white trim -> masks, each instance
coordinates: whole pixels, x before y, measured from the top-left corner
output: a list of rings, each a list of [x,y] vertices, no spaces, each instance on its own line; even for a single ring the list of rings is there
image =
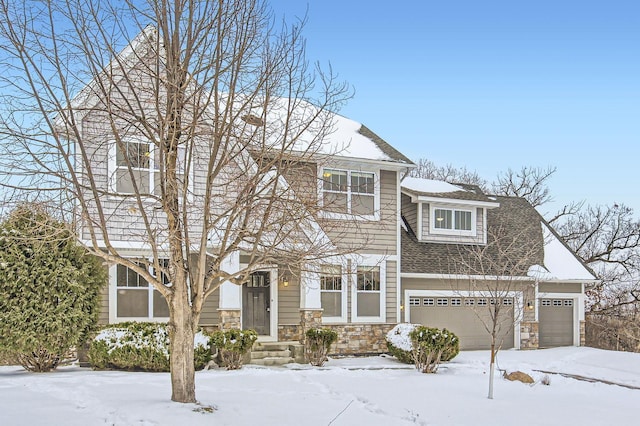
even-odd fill
[[[457,199],[452,198],[438,197],[419,195],[406,191],[402,192],[411,197],[412,202],[417,203],[421,202],[426,203],[433,203],[447,205],[455,205],[469,207],[477,207],[496,208],[501,205],[497,202],[491,202],[471,200]]]
[[[407,289],[405,292],[405,301],[409,301],[409,297],[454,297],[458,296],[463,297],[496,297],[489,291],[468,291],[446,290],[415,290]],[[514,349],[520,349],[521,343],[520,323],[523,319],[524,299],[523,291],[510,291],[500,295],[500,297],[511,297],[515,299],[513,308],[514,316],[513,320],[514,334]],[[410,323],[410,307],[407,302],[405,310],[405,317],[404,321]]]
[[[386,322],[386,262],[389,256],[373,255],[357,255],[352,263],[352,269],[349,273],[351,277],[351,323],[382,323]],[[357,266],[372,267],[379,267],[380,281],[380,290],[378,294],[380,295],[380,315],[375,317],[371,316],[357,316],[357,300],[358,296],[357,285]]]
[[[447,274],[425,273],[402,273],[400,278],[438,279],[448,280],[463,279],[490,280],[500,280],[507,281],[505,280],[516,281],[529,281],[533,282],[536,280],[532,277],[524,276],[499,276],[479,275],[457,274]]]
[[[423,234],[423,203],[417,203],[417,224],[416,222],[417,239],[422,242]]]
[[[400,283],[401,269],[401,235],[402,231],[401,226],[402,221],[401,206],[401,192],[400,190],[401,186],[400,173],[396,172],[396,218],[397,222],[396,241],[396,283],[396,322],[401,323],[402,310],[401,287]]]
[[[545,293],[541,292],[536,295],[537,299],[536,300],[538,304],[537,308],[539,308],[540,299],[573,299],[573,346],[580,346],[580,325],[581,321],[584,321],[585,315],[585,304],[586,296],[582,293]]]

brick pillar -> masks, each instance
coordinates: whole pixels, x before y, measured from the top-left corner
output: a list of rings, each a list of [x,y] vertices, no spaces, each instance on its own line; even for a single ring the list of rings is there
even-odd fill
[[[300,336],[300,343],[304,343],[305,339],[305,334],[308,329],[313,328],[317,328],[322,326],[322,309],[301,309]]]
[[[227,330],[233,328],[241,329],[241,313],[240,309],[218,309],[220,319],[219,322],[219,326],[220,330]]]

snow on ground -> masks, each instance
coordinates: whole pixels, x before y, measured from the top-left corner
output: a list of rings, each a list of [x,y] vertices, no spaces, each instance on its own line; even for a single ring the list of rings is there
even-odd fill
[[[202,405],[170,403],[170,378],[166,373],[130,373],[114,371],[97,371],[71,366],[46,374],[29,373],[16,366],[0,367],[0,425],[8,425],[231,425],[453,425],[601,425],[637,425],[637,403],[640,399],[640,391],[601,383],[591,383],[550,374],[550,387],[538,383],[544,374],[533,370],[545,370],[586,376],[640,387],[640,354],[612,352],[588,348],[558,348],[535,351],[501,351],[498,357],[498,367],[512,371],[518,369],[529,373],[538,381],[535,385],[510,382],[498,377],[495,383],[495,400],[486,399],[488,380],[488,351],[463,352],[433,375],[422,374],[390,357],[331,359],[323,369],[291,364],[286,368],[262,368],[247,366],[238,371],[212,370],[198,372],[196,376],[197,397]],[[208,406],[216,407],[212,413],[202,409]]]

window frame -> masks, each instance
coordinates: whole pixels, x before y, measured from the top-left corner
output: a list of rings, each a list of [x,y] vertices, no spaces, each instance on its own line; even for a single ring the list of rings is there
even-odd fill
[[[343,323],[347,321],[347,297],[348,279],[348,275],[345,267],[337,264],[333,264],[329,265],[322,265],[326,266],[340,268],[339,276],[341,280],[341,290],[322,290],[322,281],[323,271],[321,266],[319,273],[320,287],[320,297],[322,301],[322,293],[340,293],[341,305],[341,316],[325,316],[323,310],[323,318],[322,316],[323,323]]]
[[[351,308],[351,322],[356,323],[378,323],[386,321],[386,261],[382,260],[378,262],[371,261],[359,263],[352,266],[353,270],[351,272],[352,277]],[[358,316],[358,295],[363,293],[379,295],[379,316]],[[358,290],[358,268],[378,268],[379,276],[379,290]]]
[[[118,286],[118,269],[126,266],[116,264],[109,268],[110,297],[109,298],[109,322],[135,321],[165,322],[169,320],[169,316],[154,316],[154,303],[155,297],[163,297],[154,286],[145,280],[147,286]],[[119,290],[147,291],[147,316],[118,316],[118,294]],[[155,273],[153,263],[148,265],[148,270],[153,276]],[[168,258],[161,258],[159,262],[168,262]],[[163,275],[163,282],[166,279]],[[147,261],[152,262],[152,258]],[[144,279],[137,274],[140,279]]]
[[[465,236],[477,236],[477,209],[468,206],[450,205],[431,203],[429,207],[429,230],[430,234],[442,235]],[[451,211],[451,228],[442,228],[436,227],[436,210]],[[456,216],[456,212],[470,213],[470,230],[462,229],[455,229],[457,221]]]
[[[148,160],[147,167],[130,167],[135,172],[146,172],[148,175],[146,184],[148,188],[148,192],[141,192],[140,196],[160,196],[155,193],[156,187],[156,176],[159,176],[161,170],[157,167],[156,154],[156,146],[150,141],[140,138],[129,138],[123,141],[124,144],[131,144],[146,145],[149,149],[145,155]],[[117,142],[112,141],[109,146],[109,162],[108,166],[109,180],[109,187],[110,191],[117,195],[135,195],[135,192],[126,192],[118,190],[118,172],[123,171],[129,175],[129,165],[119,165],[118,161],[120,154]],[[177,174],[184,178],[186,175],[185,170],[186,164],[187,147],[181,144],[178,148],[178,169]],[[193,180],[189,179],[190,187],[192,184]],[[190,197],[190,193],[186,196]],[[189,177],[192,177],[190,172]]]
[[[380,216],[380,169],[356,169],[336,167],[320,167],[319,170],[318,198],[319,204],[322,208],[322,215],[327,218],[338,219],[351,219],[355,218],[359,220],[379,220]],[[326,171],[338,172],[342,172],[346,174],[346,187],[344,191],[340,190],[325,189],[325,183],[328,182],[325,178]],[[332,194],[344,194],[346,197],[346,212],[327,210],[325,207],[325,193]],[[368,174],[372,175],[373,183],[373,193],[354,191],[352,181],[355,174]],[[373,213],[369,214],[363,214],[354,212],[353,205],[353,199],[359,196],[369,196],[373,198]]]

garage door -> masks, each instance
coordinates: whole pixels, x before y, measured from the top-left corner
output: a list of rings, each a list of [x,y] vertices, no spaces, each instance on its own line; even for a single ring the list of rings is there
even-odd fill
[[[574,303],[573,299],[541,299],[539,302],[539,347],[546,347],[569,346],[573,345],[573,331]]]
[[[489,349],[491,341],[490,335],[486,330],[479,316],[485,319],[485,323],[490,324],[488,319],[490,305],[495,299],[484,298],[437,297],[409,297],[410,322],[416,324],[422,324],[429,327],[446,328],[456,334],[460,339],[460,348],[466,350]],[[502,349],[514,348],[513,305],[513,298],[505,299],[501,314],[501,328],[500,337],[502,341]]]

